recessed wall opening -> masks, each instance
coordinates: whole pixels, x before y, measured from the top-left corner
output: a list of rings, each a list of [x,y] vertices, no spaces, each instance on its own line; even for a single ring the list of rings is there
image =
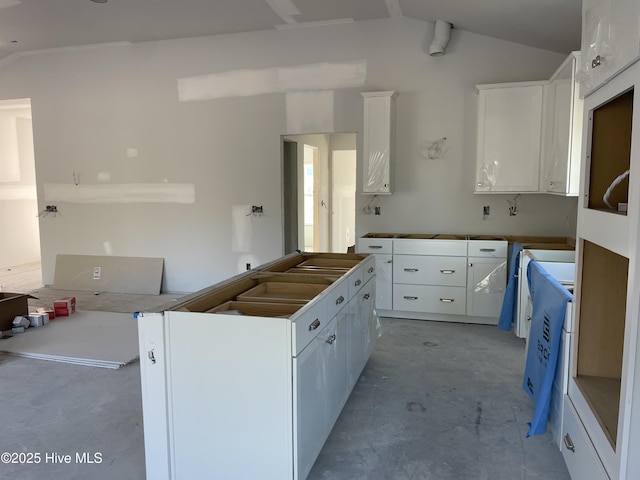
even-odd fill
[[[39,215],[37,198],[32,120],[31,101],[27,99],[0,100],[0,215],[3,233],[0,237],[0,289],[5,291],[26,292],[42,286],[42,277],[40,265],[40,252]]]
[[[298,250],[309,252],[329,252],[344,253],[355,244],[356,133],[332,133],[324,134],[286,135],[282,137],[283,171],[283,233],[285,254]]]

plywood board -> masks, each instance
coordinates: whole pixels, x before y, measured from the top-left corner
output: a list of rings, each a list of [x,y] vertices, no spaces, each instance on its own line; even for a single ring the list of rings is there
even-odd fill
[[[0,352],[13,355],[47,360],[109,368],[118,368],[138,358],[138,342],[137,323],[131,314],[87,311],[79,311],[68,317],[59,317],[42,327],[28,329],[23,333],[0,341]]]
[[[588,241],[584,241],[582,264],[581,293],[579,314],[577,318],[579,335],[578,342],[578,374],[596,377],[621,378],[625,324],[628,268],[629,264],[628,259]]]
[[[113,293],[147,294],[158,295],[161,289],[164,259],[160,258],[80,255],[66,255],[58,254],[56,260],[56,264],[53,288],[64,290],[93,291]],[[96,276],[96,268],[100,269]]]

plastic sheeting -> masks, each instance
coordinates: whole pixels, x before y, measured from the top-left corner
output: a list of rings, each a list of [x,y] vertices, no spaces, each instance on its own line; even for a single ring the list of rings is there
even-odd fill
[[[368,174],[366,187],[365,191],[369,192],[376,191],[383,191],[388,188],[389,174],[390,174],[389,149],[385,148],[386,149],[372,151],[370,152],[368,162]]]
[[[515,319],[517,302],[516,301],[518,286],[518,278],[516,274],[519,262],[519,256],[524,247],[519,243],[515,241],[512,245],[511,255],[509,261],[507,286],[504,297],[501,311],[498,323],[498,328],[507,331],[511,330]]]
[[[479,293],[500,293],[505,291],[505,279],[507,272],[507,262],[504,261],[493,269],[492,271],[474,285],[474,292]]]
[[[523,388],[533,401],[535,405],[534,413],[527,436],[538,435],[545,433],[548,420],[552,388],[557,364],[564,321],[568,302],[574,297],[536,261],[532,260],[529,264],[527,270],[527,275],[533,306],[531,326],[527,349],[527,357],[523,381]]]

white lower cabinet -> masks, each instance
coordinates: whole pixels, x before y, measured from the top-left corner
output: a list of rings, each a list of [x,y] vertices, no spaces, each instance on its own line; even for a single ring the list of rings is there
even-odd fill
[[[474,257],[469,257],[468,262],[467,281],[467,315],[481,317],[487,317],[498,318],[499,316],[506,286],[506,258],[500,258]]]
[[[334,346],[338,342],[328,343],[335,330],[335,319],[330,324],[326,326],[298,356],[293,359],[294,383],[294,409],[296,416],[294,427],[294,466],[297,473],[297,478],[302,479],[306,477],[311,469],[323,445],[329,430],[329,411],[335,400],[335,392],[329,392],[327,378],[318,372],[330,372],[329,365],[338,362]]]
[[[496,324],[499,316],[506,285],[506,266],[508,242],[504,238],[487,235],[429,234],[405,234],[373,233],[358,239],[358,251],[376,256],[376,308],[386,315],[408,318],[490,324]]]
[[[393,240],[387,234],[380,234],[381,236],[374,235],[367,238],[362,237],[357,240],[357,253],[372,255],[375,259],[376,288],[375,307],[379,310],[392,310],[392,264]]]
[[[312,283],[326,285],[326,289],[305,304],[254,302],[233,300],[240,294],[259,285],[267,276],[275,281],[303,283],[311,277],[283,273],[298,261],[317,254],[292,254],[255,271],[247,272],[196,294],[167,311],[141,314],[138,319],[141,378],[147,478],[155,480],[187,480],[205,478],[280,480],[305,480],[368,359],[375,341],[371,330],[376,281],[370,258],[352,255],[354,266],[335,281],[319,276]]]
[[[564,409],[561,451],[566,464],[572,479],[581,480],[610,480],[590,440],[585,429],[568,396],[564,396]]]

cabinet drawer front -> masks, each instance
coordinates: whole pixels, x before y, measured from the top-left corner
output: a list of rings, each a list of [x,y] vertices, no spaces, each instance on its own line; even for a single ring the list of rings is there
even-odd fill
[[[589,480],[610,480],[569,398],[566,394],[564,397],[564,409],[562,435],[561,446],[561,451],[572,479]]]
[[[473,257],[482,257],[505,258],[507,257],[508,242],[504,241],[489,241],[473,240],[468,242],[468,256]]]
[[[467,240],[440,240],[418,239],[395,239],[393,242],[393,254],[422,255],[467,256]]]
[[[417,312],[451,314],[464,315],[466,311],[466,287],[429,286],[407,285],[394,285],[393,290],[393,309],[401,311],[413,311]]]
[[[296,356],[326,327],[332,317],[327,315],[327,304],[322,298],[322,300],[303,309],[293,317],[293,332],[292,334],[293,346],[292,350],[294,351]]]
[[[372,254],[381,253],[392,253],[393,240],[390,238],[359,238],[357,242],[357,253],[374,253]]]
[[[329,292],[327,292],[325,301],[327,306],[327,318],[330,319],[334,317],[342,308],[346,306],[349,300],[349,288],[351,281],[351,274],[346,278],[341,278],[334,284]]]
[[[466,286],[466,258],[462,257],[398,255],[394,256],[393,271],[393,283],[428,285],[459,286]]]
[[[376,257],[370,255],[365,261],[363,268],[363,284],[366,284],[376,273]]]

